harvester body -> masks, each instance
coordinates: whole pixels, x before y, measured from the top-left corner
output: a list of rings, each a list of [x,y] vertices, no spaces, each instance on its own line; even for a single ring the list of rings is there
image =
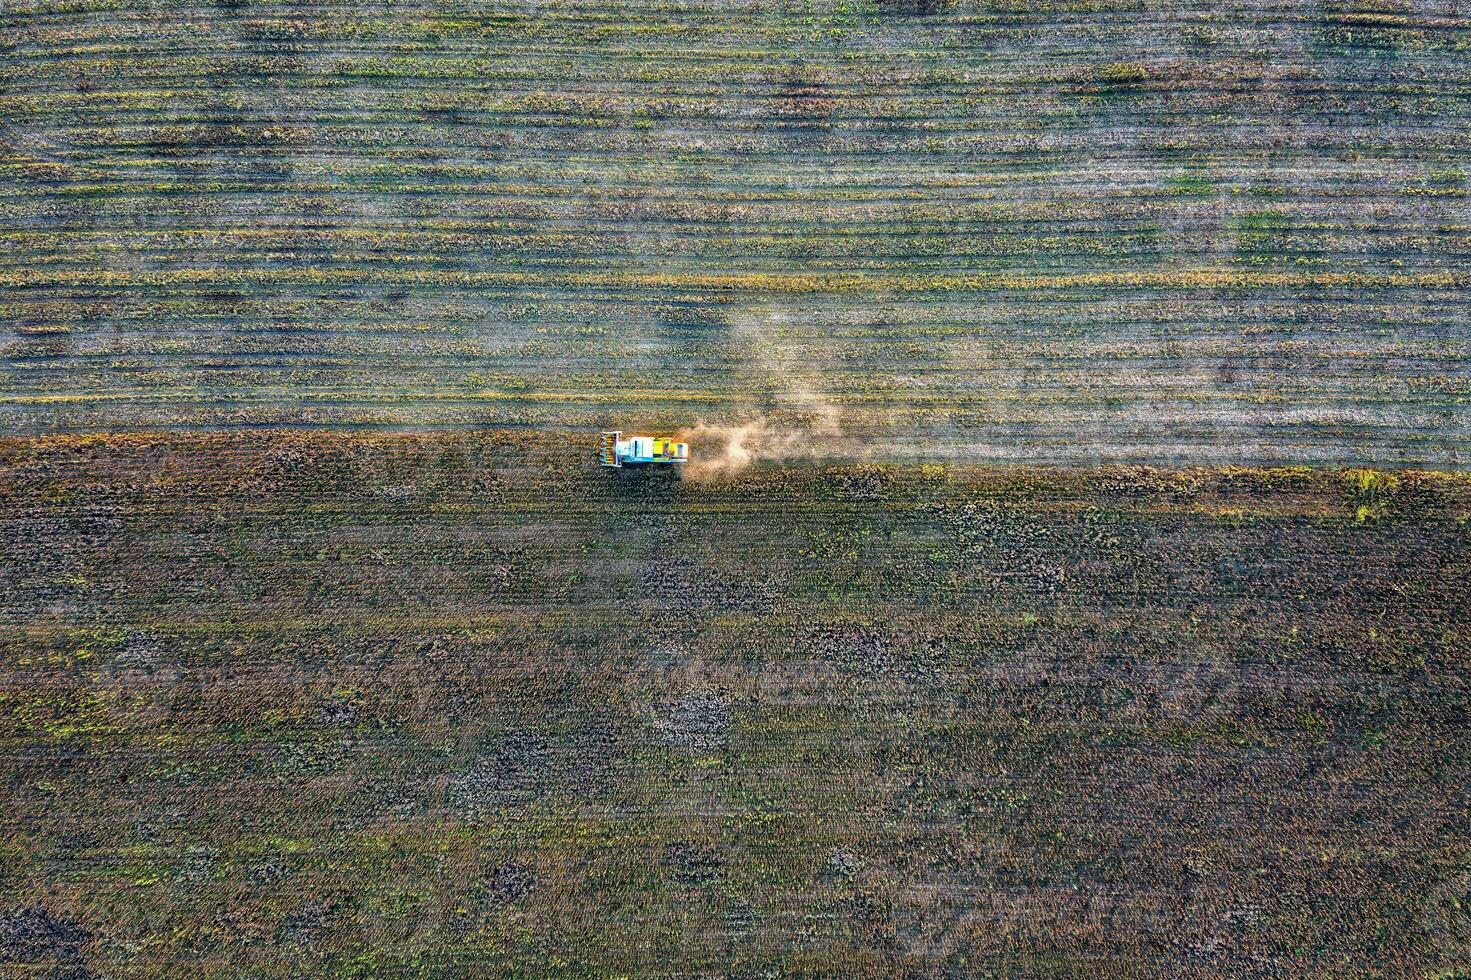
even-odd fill
[[[660,464],[679,464],[688,460],[688,444],[667,438],[644,435],[625,435],[620,431],[604,431],[602,435],[600,461],[603,466],[620,467],[627,465]]]

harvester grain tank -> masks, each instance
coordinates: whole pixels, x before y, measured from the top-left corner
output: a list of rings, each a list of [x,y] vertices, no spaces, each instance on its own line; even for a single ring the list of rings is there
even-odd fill
[[[682,464],[688,460],[688,444],[667,438],[644,435],[625,435],[617,430],[603,432],[600,454],[600,461],[603,466],[620,467],[627,465],[662,464]]]

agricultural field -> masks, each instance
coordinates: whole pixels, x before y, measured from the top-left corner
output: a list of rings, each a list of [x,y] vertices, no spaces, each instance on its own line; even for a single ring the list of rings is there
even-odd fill
[[[567,0],[504,2],[5,0],[0,9],[0,977],[82,980],[253,977],[795,978],[1292,977],[1471,979],[1471,19],[1462,0],[777,0]],[[686,438],[693,459],[679,468],[599,468],[600,430]]]
[[[738,478],[685,479],[597,468],[592,441],[518,432],[398,435],[273,433],[54,437],[0,442],[0,733],[5,781],[0,793],[0,963],[50,961],[94,977],[329,976],[1463,976],[1471,966],[1469,477],[1434,473],[1306,469],[1060,469],[874,465],[752,467]]]
[[[0,26],[0,427],[11,432],[260,426],[585,428],[811,421],[815,393],[870,456],[881,459],[1466,466],[1471,36],[1461,0],[1228,0],[1224,3],[969,0],[573,0],[490,3],[7,1]]]

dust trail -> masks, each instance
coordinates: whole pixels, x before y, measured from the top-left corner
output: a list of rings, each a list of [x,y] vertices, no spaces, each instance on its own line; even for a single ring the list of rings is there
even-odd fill
[[[763,416],[742,425],[719,425],[700,420],[695,426],[681,432],[680,439],[692,443],[692,460],[684,467],[684,475],[694,479],[712,479],[735,474],[758,460],[782,460],[813,449],[813,432],[803,429],[775,427],[767,417]]]
[[[778,461],[792,458],[853,454],[859,447],[845,429],[843,408],[826,397],[802,372],[803,354],[780,335],[787,318],[781,312],[742,318],[734,324],[736,337],[746,342],[755,376],[752,381],[769,390],[774,401],[811,420],[804,424],[782,424],[769,412],[737,425],[712,424],[702,419],[679,435],[692,446],[691,461],[685,467],[685,476],[694,479],[713,479],[736,474],[758,460]]]

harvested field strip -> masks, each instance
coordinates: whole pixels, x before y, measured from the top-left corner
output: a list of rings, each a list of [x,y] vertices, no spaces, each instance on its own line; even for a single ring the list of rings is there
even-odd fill
[[[798,0],[776,4],[570,2],[556,7],[326,4],[27,3],[6,5],[0,69],[0,428],[36,433],[152,426],[670,426],[745,423],[782,411],[781,425],[805,422],[779,395],[797,388],[844,407],[842,428],[872,453],[956,460],[1307,462],[1464,467],[1471,382],[1465,339],[1471,29],[1455,5],[1250,3],[1181,6]],[[1012,398],[1018,388],[1056,393],[1025,412]],[[1311,348],[1310,366],[1265,342]],[[625,400],[570,402],[610,391],[635,393]]]

